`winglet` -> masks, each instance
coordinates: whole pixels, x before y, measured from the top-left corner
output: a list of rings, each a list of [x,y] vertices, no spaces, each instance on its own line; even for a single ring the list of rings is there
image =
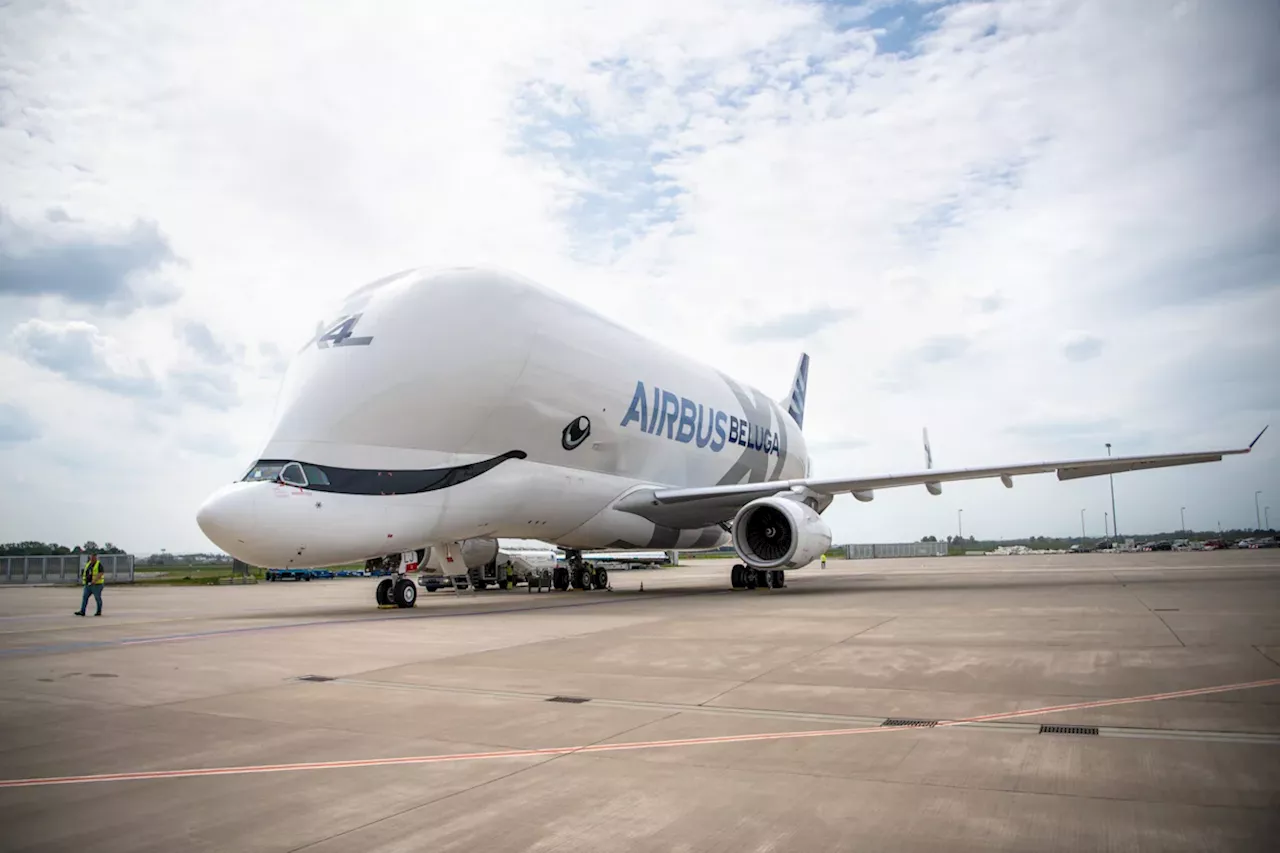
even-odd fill
[[[808,353],[802,353],[794,376],[788,403],[787,412],[802,430],[803,424],[809,364],[809,357]]]
[[[926,469],[931,470],[933,466],[931,448],[928,435],[927,426],[923,430],[923,440],[925,455]],[[937,496],[941,494],[942,488],[940,481],[925,482],[926,490],[932,495]]]
[[[1266,431],[1269,427],[1269,425],[1266,425],[1249,445],[1247,449],[1252,450],[1254,446]]]

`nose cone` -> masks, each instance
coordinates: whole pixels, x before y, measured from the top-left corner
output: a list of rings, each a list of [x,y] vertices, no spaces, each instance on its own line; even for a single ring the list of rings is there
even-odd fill
[[[237,483],[222,488],[209,497],[198,511],[196,517],[197,523],[206,536],[221,549],[234,557],[240,558],[251,550],[257,523],[256,502],[259,483]]]

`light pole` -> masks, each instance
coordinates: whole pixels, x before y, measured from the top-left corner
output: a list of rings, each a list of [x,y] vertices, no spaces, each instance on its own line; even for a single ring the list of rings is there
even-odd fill
[[[963,539],[962,517],[963,509],[958,509],[958,526],[959,538]]]
[[[1108,534],[1108,518],[1109,514],[1104,510],[1104,538],[1106,538]]]
[[[1180,507],[1181,521],[1181,531],[1185,534],[1187,531],[1185,521],[1185,507]]]
[[[1264,507],[1264,516],[1266,523],[1266,529],[1271,530],[1269,519],[1269,506]]]
[[[1115,502],[1114,487],[1114,482],[1113,475],[1109,474],[1112,507],[1111,516],[1111,522],[1113,533],[1113,538],[1119,539],[1117,525],[1117,518]],[[1107,442],[1106,445],[1108,456],[1111,457],[1111,443]]]
[[[1083,507],[1080,512],[1081,520],[1082,540],[1086,537],[1085,528],[1085,510]]]
[[[1255,493],[1255,511],[1256,515],[1257,529],[1261,529],[1261,516],[1258,509],[1259,505],[1258,499],[1262,491],[1258,489]]]

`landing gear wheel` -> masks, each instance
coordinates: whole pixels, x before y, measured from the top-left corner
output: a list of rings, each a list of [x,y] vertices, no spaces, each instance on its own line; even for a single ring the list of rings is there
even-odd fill
[[[595,574],[594,583],[595,589],[608,589],[608,574],[606,568],[597,568]]]
[[[392,599],[394,582],[391,578],[384,578],[378,584],[375,591],[375,596],[378,606],[384,606],[389,605],[393,603]]]
[[[782,588],[782,572],[778,570],[771,570],[766,573],[766,587],[773,589],[778,589]]]
[[[583,590],[591,590],[591,576],[588,570],[584,569],[576,569],[573,574],[573,588]]]
[[[755,569],[751,567],[745,567],[743,574],[744,587],[749,590],[757,588],[759,580],[759,572]]]
[[[569,573],[567,568],[561,567],[556,567],[553,572],[553,587],[558,591],[566,591],[569,587]]]
[[[745,567],[740,564],[735,564],[731,571],[731,584],[733,589],[741,589],[745,587],[745,582],[744,577]]]
[[[416,602],[417,590],[415,583],[410,579],[404,578],[397,581],[394,587],[393,598],[395,604],[401,608],[412,608]]]

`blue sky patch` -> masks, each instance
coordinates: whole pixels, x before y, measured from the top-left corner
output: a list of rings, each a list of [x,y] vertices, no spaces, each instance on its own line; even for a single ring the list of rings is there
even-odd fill
[[[878,53],[908,57],[916,54],[918,40],[938,28],[939,23],[935,11],[953,2],[930,2],[923,0],[883,3],[866,1],[829,0],[823,3],[825,18],[836,31],[843,32],[852,29],[871,29],[880,31],[875,36]]]
[[[547,96],[540,95],[532,86],[518,104],[519,140],[521,150],[548,158],[580,186],[567,214],[571,232],[580,239],[603,242],[619,249],[657,223],[675,221],[676,200],[682,191],[673,178],[660,172],[661,165],[670,155],[653,150],[653,138],[606,127],[589,116],[586,105],[559,86]],[[595,63],[592,67],[611,76],[630,95],[642,99],[644,90],[637,81],[644,75],[630,75],[625,60]]]

